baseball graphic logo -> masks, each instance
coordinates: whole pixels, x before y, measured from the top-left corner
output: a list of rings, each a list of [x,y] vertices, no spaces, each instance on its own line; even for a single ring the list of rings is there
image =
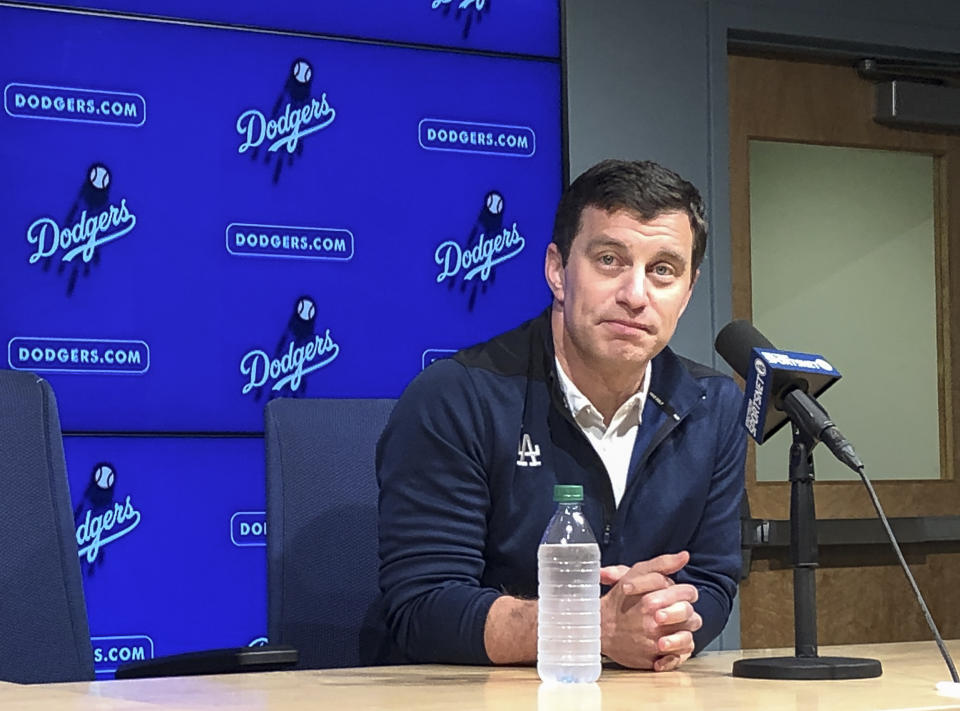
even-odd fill
[[[459,22],[462,18],[464,22],[462,32],[463,39],[467,39],[474,24],[479,24],[485,12],[489,10],[489,0],[442,0],[432,0],[431,5],[432,10],[442,9],[442,15],[454,17]]]
[[[278,183],[282,171],[293,166],[303,152],[302,140],[330,126],[336,117],[336,111],[328,99],[327,92],[321,91],[312,96],[312,64],[302,57],[297,57],[285,70],[282,86],[270,110],[266,112],[256,108],[246,109],[236,120],[235,128],[243,139],[237,150],[241,154],[250,151],[251,160],[257,160],[262,146],[266,154],[263,158],[264,163],[273,166],[273,184]],[[284,156],[277,155],[282,149]]]
[[[100,464],[94,469],[93,478],[97,486],[102,490],[107,490],[113,487],[115,480],[115,473],[112,467],[107,464]]]
[[[104,190],[109,186],[110,180],[110,174],[108,169],[103,164],[97,163],[90,168],[88,176],[88,180],[91,186],[98,190]]]
[[[312,320],[315,316],[316,310],[314,302],[310,298],[302,297],[297,304],[297,315],[304,321]]]
[[[86,488],[74,511],[75,538],[84,576],[94,575],[94,569],[104,564],[103,548],[132,531],[140,523],[140,513],[132,503],[130,495],[116,497],[116,467],[108,462],[102,461],[94,465]]]
[[[286,326],[272,351],[260,348],[250,349],[240,360],[240,373],[248,379],[241,389],[241,394],[253,393],[256,401],[266,394],[271,398],[283,395],[303,398],[307,393],[307,375],[328,365],[338,356],[340,348],[330,334],[330,328],[318,329],[315,324],[317,313],[316,299],[309,295],[301,295],[293,301]]]
[[[478,211],[466,240],[461,242],[449,238],[439,244],[434,251],[434,261],[441,269],[436,278],[437,283],[447,282],[449,290],[458,283],[462,292],[468,292],[467,309],[473,312],[479,293],[485,293],[495,278],[495,268],[500,264],[519,255],[524,250],[525,240],[520,232],[516,221],[505,222],[505,197],[499,189],[489,189],[478,202]]]
[[[500,215],[503,210],[503,198],[501,194],[496,191],[492,191],[485,197],[485,203],[487,211],[492,215]]]
[[[101,160],[87,164],[78,192],[64,219],[45,214],[28,225],[26,239],[34,251],[28,258],[28,264],[41,263],[45,272],[55,265],[57,274],[64,275],[67,284],[66,296],[72,296],[80,278],[90,276],[92,267],[100,264],[100,248],[128,234],[136,224],[136,216],[127,206],[126,198],[111,202],[111,192],[116,196],[117,186],[113,186],[112,171]]]
[[[312,66],[305,60],[299,59],[293,64],[292,71],[292,75],[296,81],[302,84],[306,84],[311,80],[312,74]]]

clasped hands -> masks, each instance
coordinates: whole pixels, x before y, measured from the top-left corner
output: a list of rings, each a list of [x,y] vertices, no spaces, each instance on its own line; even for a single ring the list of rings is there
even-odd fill
[[[601,569],[601,583],[613,586],[601,600],[601,634],[603,654],[617,663],[633,668],[667,671],[675,669],[690,657],[694,650],[693,633],[702,626],[702,618],[692,608],[699,596],[694,585],[675,583],[669,576],[683,568],[689,561],[689,552],[663,555],[629,566],[609,566]]]

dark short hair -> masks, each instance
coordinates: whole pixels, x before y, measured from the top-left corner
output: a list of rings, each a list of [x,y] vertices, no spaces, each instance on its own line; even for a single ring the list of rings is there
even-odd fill
[[[630,161],[607,159],[593,166],[579,176],[562,195],[556,214],[552,239],[561,254],[563,265],[567,263],[574,238],[580,230],[582,214],[585,207],[592,206],[608,212],[626,211],[642,221],[648,221],[664,213],[676,211],[686,213],[689,218],[693,235],[692,266],[691,273],[695,273],[702,261],[706,249],[707,229],[703,200],[697,188],[673,171],[651,161]]]

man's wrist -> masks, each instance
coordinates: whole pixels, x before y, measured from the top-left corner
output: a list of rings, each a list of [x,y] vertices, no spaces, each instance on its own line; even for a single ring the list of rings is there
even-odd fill
[[[494,664],[532,663],[536,660],[538,607],[537,600],[526,600],[504,595],[495,600],[488,613],[484,629],[484,642],[487,655]]]

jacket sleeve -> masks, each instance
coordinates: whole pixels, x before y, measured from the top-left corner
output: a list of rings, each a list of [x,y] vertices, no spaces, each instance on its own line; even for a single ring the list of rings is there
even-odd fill
[[[417,662],[489,664],[482,635],[489,608],[500,592],[481,586],[490,496],[484,462],[488,460],[489,435],[475,389],[464,366],[448,358],[431,365],[412,382],[397,403],[378,445],[376,463],[379,488],[380,585],[384,598],[388,626],[402,651]]]
[[[738,420],[742,394],[738,386],[729,378],[722,378],[720,387],[707,394],[712,403],[717,432],[714,466],[703,514],[689,546],[690,562],[676,577],[678,582],[695,584],[700,596],[694,607],[703,619],[703,626],[694,635],[695,651],[699,652],[721,632],[728,618],[736,592],[742,565],[740,517],[741,500],[744,495],[744,468],[746,449],[746,435]]]

